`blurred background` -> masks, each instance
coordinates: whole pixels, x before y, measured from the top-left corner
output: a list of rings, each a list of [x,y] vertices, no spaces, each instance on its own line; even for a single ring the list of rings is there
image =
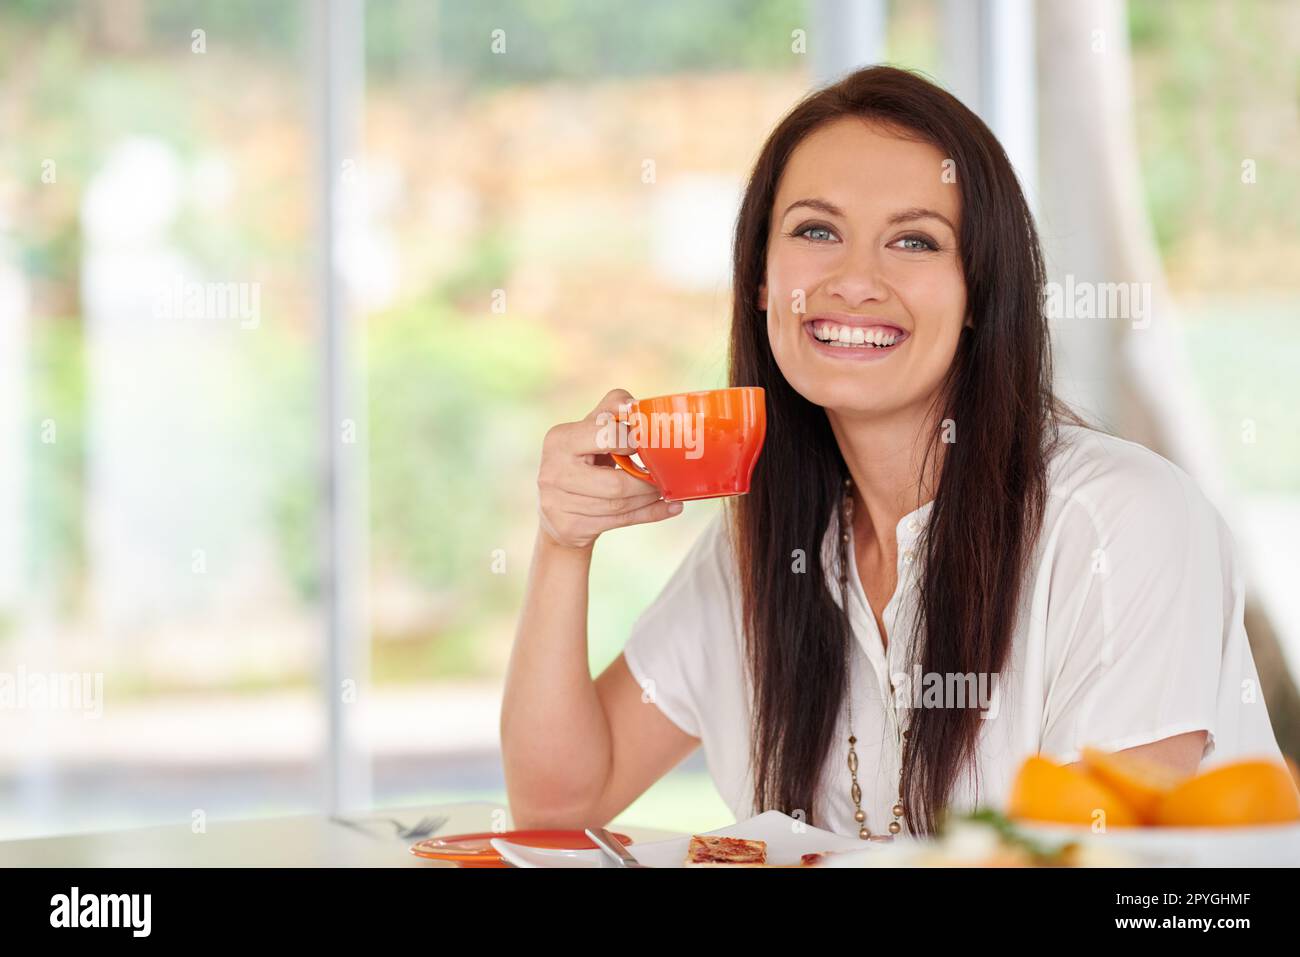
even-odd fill
[[[1150,309],[1054,316],[1060,391],[1114,431],[1150,445],[1192,472],[1226,515],[1248,571],[1249,629],[1280,742],[1294,756],[1300,741],[1300,588],[1300,268],[1300,5],[1286,0],[859,0],[662,0],[654,4],[570,0],[0,0],[0,839],[191,820],[472,799],[505,802],[497,736],[501,686],[536,528],[535,471],[545,429],[583,416],[613,386],[641,395],[724,386],[731,229],[741,186],[767,132],[804,93],[857,66],[882,61],[927,72],[983,115],[1008,149],[1038,215],[1055,282],[1067,289],[1121,283],[1150,294]],[[691,503],[680,520],[607,534],[596,547],[589,624],[591,668],[603,670],[719,503]],[[701,831],[732,822],[697,752],[627,810],[624,823]]]

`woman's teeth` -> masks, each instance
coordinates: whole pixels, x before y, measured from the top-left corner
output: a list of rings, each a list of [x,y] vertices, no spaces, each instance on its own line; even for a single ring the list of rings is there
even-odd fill
[[[898,334],[876,327],[872,328],[856,327],[819,322],[813,324],[812,330],[815,337],[826,344],[837,347],[885,348],[894,345],[898,339]]]

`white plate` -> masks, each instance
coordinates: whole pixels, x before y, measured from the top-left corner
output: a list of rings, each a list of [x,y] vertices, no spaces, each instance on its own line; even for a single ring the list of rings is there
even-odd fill
[[[1261,867],[1300,866],[1300,825],[1276,825],[1253,827],[1211,828],[1115,828],[1103,834],[1095,834],[1086,826],[1017,823],[1025,833],[1050,839],[1062,838],[1092,841],[1150,860],[1154,859],[1172,866],[1214,867],[1223,866]]]
[[[1118,866],[1167,867],[1203,867],[1236,866],[1247,867],[1300,866],[1300,825],[1229,828],[1117,828],[1102,834],[1094,834],[1089,827],[1016,822],[1016,828],[1026,835],[1048,842],[1074,840],[1086,842],[1100,852],[1113,851],[1115,855],[1105,855],[1105,867],[1113,859]],[[831,867],[901,867],[916,866],[932,859],[934,848],[919,840],[908,839],[896,841],[872,854],[834,855],[824,863]]]
[[[776,865],[799,864],[802,854],[838,850],[862,850],[863,841],[806,825],[781,812],[773,810],[741,822],[701,834],[765,841],[767,845],[767,862]],[[526,847],[495,837],[490,843],[505,860],[518,867],[616,867],[599,849],[571,850]],[[691,835],[628,846],[629,851],[641,863],[651,867],[683,867]]]

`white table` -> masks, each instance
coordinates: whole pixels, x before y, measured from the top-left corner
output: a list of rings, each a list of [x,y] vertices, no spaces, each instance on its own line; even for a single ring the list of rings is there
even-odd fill
[[[453,863],[428,860],[410,854],[408,848],[415,841],[386,836],[394,829],[388,823],[368,825],[377,838],[329,820],[324,814],[207,823],[206,833],[194,833],[189,825],[170,825],[109,832],[0,842],[0,867],[125,867],[148,866],[267,867],[455,867]],[[505,808],[487,801],[381,809],[368,814],[343,815],[350,820],[391,817],[409,825],[427,815],[448,816],[449,820],[433,837],[487,831]],[[613,828],[639,842],[681,836],[672,832],[615,824]]]

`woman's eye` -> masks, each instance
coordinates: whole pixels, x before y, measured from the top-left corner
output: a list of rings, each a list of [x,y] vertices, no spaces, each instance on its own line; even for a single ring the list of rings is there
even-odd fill
[[[814,237],[809,234],[822,233],[826,234],[828,238],[834,236],[833,231],[828,227],[817,225],[810,225],[797,230],[792,234],[799,237],[809,238],[819,242],[829,240]]]
[[[896,245],[902,244],[902,248],[914,251],[937,251],[938,247],[934,242],[927,237],[917,235],[904,237],[897,241]]]

